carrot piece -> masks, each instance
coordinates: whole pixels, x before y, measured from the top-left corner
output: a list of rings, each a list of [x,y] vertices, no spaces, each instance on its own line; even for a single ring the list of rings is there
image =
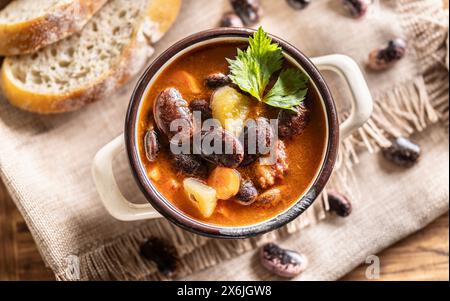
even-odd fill
[[[231,198],[237,194],[239,190],[241,177],[238,171],[234,169],[222,167],[216,167],[211,174],[208,180],[208,185],[216,190],[216,194],[217,198],[223,200],[227,200]]]
[[[178,83],[185,86],[189,88],[190,91],[194,94],[200,94],[201,92],[201,88],[198,82],[191,74],[186,71],[182,70],[179,70],[173,73],[172,79]]]

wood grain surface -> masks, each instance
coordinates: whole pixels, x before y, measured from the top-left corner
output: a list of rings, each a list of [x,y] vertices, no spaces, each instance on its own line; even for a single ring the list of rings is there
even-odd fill
[[[449,217],[448,212],[424,229],[387,249],[379,254],[381,266],[381,280],[449,280]],[[0,180],[0,280],[55,280],[52,272],[45,266],[33,240],[32,236],[23,219],[10,198],[4,186]],[[366,265],[362,265],[347,275],[343,280],[365,280]],[[444,6],[448,8],[449,0],[444,0]]]
[[[55,279],[50,269],[46,268],[42,259],[38,251],[31,234],[25,222],[7,192],[3,183],[0,180],[0,280],[51,280]]]

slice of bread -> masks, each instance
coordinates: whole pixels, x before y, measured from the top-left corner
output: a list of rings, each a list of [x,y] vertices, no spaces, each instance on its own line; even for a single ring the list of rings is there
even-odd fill
[[[181,5],[181,0],[109,0],[107,4],[102,8],[80,32],[30,55],[10,57],[5,58],[2,68],[0,82],[4,95],[14,105],[25,110],[46,114],[72,111],[78,109],[84,105],[105,97],[138,73],[144,66],[154,50],[152,46],[168,29],[175,19]]]
[[[34,52],[41,48],[58,41],[76,32],[80,31],[93,15],[105,4],[107,0],[15,0],[0,11],[0,55],[7,56],[30,53]]]

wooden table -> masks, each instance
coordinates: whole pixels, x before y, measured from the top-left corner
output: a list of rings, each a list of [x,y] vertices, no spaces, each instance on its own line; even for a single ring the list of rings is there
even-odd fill
[[[381,265],[381,280],[449,280],[449,217],[448,212],[424,229],[387,249],[379,254]],[[53,274],[44,264],[31,235],[22,217],[16,208],[6,191],[4,185],[0,181],[0,280],[54,280]],[[343,280],[366,280],[364,264],[347,275]],[[449,0],[443,0],[445,8],[449,8]]]

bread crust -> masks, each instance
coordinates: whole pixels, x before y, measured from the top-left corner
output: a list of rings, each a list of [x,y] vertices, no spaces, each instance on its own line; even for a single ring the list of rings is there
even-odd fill
[[[32,53],[48,45],[58,41],[74,33],[79,32],[90,19],[108,0],[74,0],[65,4],[56,6],[55,9],[43,16],[22,22],[5,24],[0,23],[0,56],[8,56]]]
[[[1,72],[0,83],[3,93],[11,104],[24,110],[44,114],[64,113],[77,110],[85,105],[106,97],[123,85],[136,75],[145,65],[148,59],[153,53],[153,43],[164,34],[175,20],[179,12],[181,5],[181,0],[149,0],[149,6],[146,14],[139,23],[133,34],[130,44],[125,49],[112,68],[88,86],[62,94],[41,94],[31,91],[23,89],[19,83],[15,84],[15,79],[11,72],[10,60],[7,57],[4,61]],[[163,4],[164,10],[158,9],[158,17],[156,21],[154,18],[154,11],[151,7],[159,7],[158,3]],[[148,34],[149,27],[153,30],[151,38]],[[158,28],[158,32],[153,31]]]

